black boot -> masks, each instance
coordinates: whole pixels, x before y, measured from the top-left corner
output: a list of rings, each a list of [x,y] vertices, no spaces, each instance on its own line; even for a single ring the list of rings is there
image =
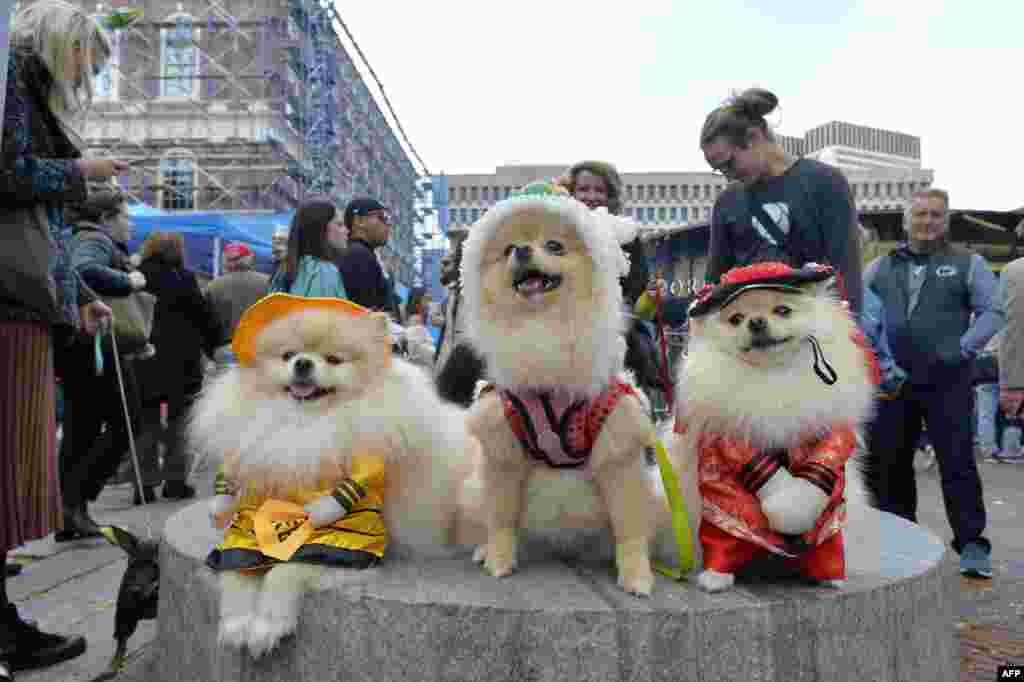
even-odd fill
[[[146,504],[155,503],[157,498],[154,485],[143,485],[141,496],[137,486],[135,489],[133,503],[136,507],[142,505],[144,500]]]
[[[88,538],[101,537],[98,525],[88,514],[85,503],[75,506],[65,505],[63,510],[64,516],[64,529],[55,533],[55,542],[65,542]]]
[[[162,494],[165,499],[172,500],[179,500],[190,499],[195,496],[195,489],[191,486],[187,485],[184,481],[166,481],[164,484]]]
[[[86,651],[86,640],[80,636],[65,636],[43,632],[33,623],[23,621],[18,615],[14,605],[8,605],[0,616],[0,622],[6,631],[4,639],[6,645],[0,648],[0,661],[5,662],[9,672],[49,666],[77,657]],[[7,679],[13,679],[9,673]],[[0,681],[4,679],[0,674]]]

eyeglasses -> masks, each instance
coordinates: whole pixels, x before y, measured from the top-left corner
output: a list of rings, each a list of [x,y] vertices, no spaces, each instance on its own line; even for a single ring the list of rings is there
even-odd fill
[[[734,157],[730,156],[727,160],[717,164],[710,164],[714,174],[730,177],[735,173]]]
[[[381,222],[386,225],[393,225],[392,218],[387,212],[380,211],[376,211],[367,214],[367,217],[372,217],[377,219]]]

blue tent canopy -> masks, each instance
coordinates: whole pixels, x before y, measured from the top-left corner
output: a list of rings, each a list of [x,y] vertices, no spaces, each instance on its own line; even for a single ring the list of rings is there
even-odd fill
[[[190,269],[212,275],[215,256],[227,243],[237,241],[247,244],[256,253],[257,269],[268,273],[271,269],[271,243],[274,230],[289,227],[293,213],[238,214],[211,212],[192,212],[188,213],[166,212],[141,204],[131,204],[128,211],[134,226],[133,238],[129,244],[129,249],[134,253],[150,233],[155,231],[180,232],[185,238],[187,264]]]

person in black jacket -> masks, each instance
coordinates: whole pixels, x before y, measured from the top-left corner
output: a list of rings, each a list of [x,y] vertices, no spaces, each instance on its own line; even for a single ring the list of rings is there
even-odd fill
[[[103,372],[97,376],[93,338],[80,335],[68,349],[59,351],[55,356],[63,380],[66,400],[63,437],[60,447],[60,474],[65,512],[65,528],[55,534],[58,542],[98,535],[98,529],[87,513],[87,504],[97,499],[106,482],[116,471],[123,455],[129,451],[129,434],[115,364],[119,362],[132,426],[137,428],[139,415],[138,395],[133,359],[121,351],[115,360],[112,344],[102,343]],[[114,185],[92,186],[86,199],[68,206],[67,217],[74,234],[71,249],[72,266],[85,283],[100,296],[113,298],[128,295],[145,287],[146,279],[140,273],[131,271],[126,243],[132,238],[132,224],[128,217],[125,198]]]
[[[193,497],[196,490],[185,482],[189,471],[188,457],[185,450],[184,431],[186,413],[202,386],[203,378],[202,353],[211,358],[219,340],[219,326],[200,289],[195,274],[185,267],[183,236],[179,233],[152,232],[142,245],[142,258],[139,269],[147,280],[146,290],[157,297],[151,341],[156,348],[156,356],[137,362],[142,406],[142,419],[145,438],[140,440],[148,447],[157,447],[152,434],[161,432],[161,403],[167,404],[166,449],[162,472],[157,476],[151,476],[142,493],[146,497],[154,497],[153,485],[161,478],[164,482],[162,494],[165,499],[184,499]]]
[[[705,278],[708,284],[716,284],[729,269],[769,261],[780,261],[797,268],[810,263],[829,264],[837,270],[840,294],[855,315],[861,312],[863,290],[860,236],[854,199],[847,180],[838,168],[813,160],[790,156],[776,139],[765,118],[778,106],[777,96],[763,89],[749,89],[737,95],[707,115],[700,136],[700,145],[709,166],[732,182],[715,202],[710,233],[710,249]]]
[[[349,240],[347,249],[339,255],[335,262],[342,276],[349,299],[357,304],[375,311],[383,311],[395,315],[395,298],[388,279],[375,253],[376,249],[386,244],[389,238],[392,222],[386,207],[375,199],[366,197],[352,199],[344,211],[344,223],[349,231]]]

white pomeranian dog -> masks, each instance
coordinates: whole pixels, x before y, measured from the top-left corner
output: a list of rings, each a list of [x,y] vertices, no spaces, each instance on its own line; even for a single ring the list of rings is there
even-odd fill
[[[867,509],[868,502],[858,455],[857,434],[871,414],[877,383],[877,363],[848,311],[831,293],[832,269],[815,265],[796,270],[780,263],[764,263],[728,272],[717,287],[703,291],[691,306],[689,352],[679,371],[673,458],[697,471],[703,508],[699,534],[705,568],[696,581],[708,592],[722,591],[733,585],[735,572],[759,554],[768,552],[781,556],[804,576],[837,587],[845,578],[845,551],[842,532],[848,513]]]
[[[224,541],[211,553],[208,563],[220,572],[222,588],[219,639],[224,646],[247,647],[254,659],[270,651],[297,626],[303,595],[317,584],[322,571],[367,568],[382,558],[386,547],[395,542],[415,554],[431,554],[453,542],[457,494],[474,441],[467,437],[461,412],[440,402],[426,373],[392,356],[389,318],[338,299],[308,299],[274,293],[247,310],[232,341],[240,365],[219,375],[206,387],[192,414],[190,437],[195,450],[219,458],[222,467],[210,512],[216,527],[226,529]]]

